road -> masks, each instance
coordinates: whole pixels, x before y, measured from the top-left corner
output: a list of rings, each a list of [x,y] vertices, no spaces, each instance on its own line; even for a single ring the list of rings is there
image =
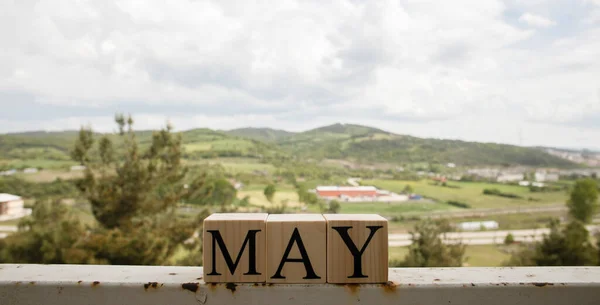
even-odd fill
[[[361,185],[360,184],[358,181],[361,179],[359,178],[349,178],[348,177],[347,182],[349,185],[357,187]]]
[[[18,231],[18,227],[16,226],[14,226],[0,225],[0,239],[6,238],[10,233],[13,233]]]
[[[511,230],[486,231],[472,232],[450,232],[443,235],[443,242],[449,244],[460,242],[467,245],[502,244],[507,234],[511,233],[516,241],[521,242],[531,242],[543,240],[543,234],[549,234],[550,230],[546,228],[539,229]],[[412,243],[410,234],[402,233],[397,233],[388,235],[388,242],[390,247],[408,246]],[[590,225],[586,227],[588,231],[593,232],[596,230],[600,229],[600,225]]]
[[[12,226],[0,225],[0,232],[16,232],[18,231],[18,227],[16,226]]]

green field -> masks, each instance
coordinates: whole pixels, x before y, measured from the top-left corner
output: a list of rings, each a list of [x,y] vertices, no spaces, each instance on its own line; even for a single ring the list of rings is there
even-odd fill
[[[340,202],[341,206],[341,210],[340,213],[359,214],[366,213],[372,213],[386,215],[398,215],[402,213],[413,212],[421,212],[423,213],[432,211],[447,210],[457,210],[459,209],[449,205],[441,203],[430,202],[424,201],[414,201],[393,203],[377,202]]]
[[[253,147],[253,143],[247,140],[239,139],[221,139],[208,142],[196,142],[183,145],[186,152],[205,151],[239,151],[242,153],[246,153],[249,149]]]
[[[73,161],[63,160],[37,159],[0,159],[0,169],[16,169],[31,168],[54,169],[67,169],[71,166],[77,163]]]
[[[57,178],[65,180],[79,178],[83,177],[84,172],[82,171],[53,170],[42,170],[38,172],[30,174],[17,174],[16,176],[25,180],[32,182],[50,182],[56,180]]]
[[[462,222],[483,221],[496,221],[499,225],[499,230],[513,230],[539,228],[547,227],[551,219],[567,219],[567,212],[537,212],[533,213],[519,213],[515,214],[493,215],[478,217],[473,217],[447,218],[451,224],[457,224]],[[392,221],[389,222],[389,231],[395,233],[411,231],[419,221],[415,219],[404,219],[406,220]],[[419,217],[423,218],[428,215],[422,215]]]
[[[190,144],[186,144],[185,143],[184,148],[186,152],[205,151],[211,150],[212,145],[210,144],[212,143],[194,143]]]
[[[466,261],[465,266],[482,267],[490,267],[501,266],[503,262],[510,258],[510,254],[503,252],[499,246],[493,245],[470,245],[466,247]]]
[[[259,163],[253,162],[255,163],[248,163],[226,162],[222,162],[221,165],[225,168],[226,172],[234,174],[241,173],[248,173],[256,171],[266,171],[272,173],[276,168],[271,164]]]
[[[411,185],[416,193],[442,202],[453,201],[457,201],[467,203],[473,208],[516,208],[526,206],[530,207],[551,204],[561,204],[566,202],[567,197],[567,193],[562,191],[542,193],[533,193],[529,191],[529,188],[520,186],[499,184],[472,182],[448,182],[449,185],[460,187],[454,188],[432,185],[430,180],[410,181],[388,180],[367,180],[362,182],[363,185],[373,185],[379,188],[397,192],[401,192],[406,185]],[[524,199],[507,198],[496,196],[484,195],[482,190],[496,188],[505,193],[512,193],[523,197]]]
[[[13,220],[0,221],[0,225],[3,226],[14,226],[18,225],[18,224],[21,219],[11,219]]]
[[[466,261],[464,266],[479,267],[492,267],[501,266],[503,262],[510,258],[510,254],[504,251],[503,252],[504,246],[490,245],[468,245],[466,248],[465,255]],[[408,252],[408,247],[389,247],[389,260],[397,259],[402,260]]]
[[[251,158],[215,158],[217,159],[195,160],[186,160],[185,164],[190,166],[194,166],[212,164],[220,164],[224,168],[226,172],[231,174],[246,173],[251,173],[257,171],[266,171],[270,173],[274,172],[276,168],[272,164],[266,163],[261,163],[260,160]]]
[[[264,195],[262,190],[242,190],[237,192],[237,197],[241,199],[247,196],[250,198],[249,203],[255,206],[266,207],[279,204],[286,202],[289,207],[299,206],[297,193],[293,191],[284,191],[278,190],[274,196],[273,203],[269,202]]]

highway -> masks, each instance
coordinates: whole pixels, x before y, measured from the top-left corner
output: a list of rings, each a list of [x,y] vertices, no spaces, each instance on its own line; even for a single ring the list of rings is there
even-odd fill
[[[549,228],[541,228],[539,229],[509,230],[486,231],[466,232],[453,232],[445,233],[442,237],[443,242],[449,244],[460,242],[467,245],[502,244],[507,234],[511,233],[517,242],[531,242],[543,240],[543,235],[551,233]],[[388,235],[388,242],[390,247],[408,246],[412,243],[410,234],[404,233],[393,233]],[[598,225],[589,225],[585,227],[591,234],[600,228]]]
[[[18,227],[16,226],[12,226],[0,225],[0,232],[16,232],[18,231]]]
[[[0,239],[6,238],[9,235],[7,234],[13,233],[18,231],[18,227],[16,226],[14,226],[0,225]]]
[[[543,240],[543,234],[550,234],[549,228],[541,228],[539,229],[507,230],[464,232],[451,232],[445,233],[442,237],[443,242],[449,244],[460,242],[467,245],[502,244],[507,234],[511,233],[516,241],[526,243]],[[388,242],[390,247],[396,247],[407,246],[412,243],[410,234],[406,233],[392,233],[388,235]],[[0,226],[0,239],[5,237],[10,233],[17,232],[17,226]],[[600,230],[600,225],[589,225],[585,227],[592,235],[596,231]]]

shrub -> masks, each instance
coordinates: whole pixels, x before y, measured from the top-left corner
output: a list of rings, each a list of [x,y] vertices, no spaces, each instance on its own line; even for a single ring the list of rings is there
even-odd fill
[[[510,193],[504,193],[497,189],[484,189],[483,192],[484,195],[490,195],[508,198],[521,199],[522,199],[522,197],[518,195]]]
[[[514,237],[511,233],[508,233],[505,238],[504,240],[504,244],[509,245],[514,243],[515,242]]]
[[[335,200],[329,201],[327,209],[325,211],[326,213],[330,213],[337,214],[341,208],[341,206],[339,202]]]
[[[464,208],[467,209],[472,207],[468,204],[463,202],[455,201],[447,201],[447,205],[448,203],[449,205],[461,208]]]

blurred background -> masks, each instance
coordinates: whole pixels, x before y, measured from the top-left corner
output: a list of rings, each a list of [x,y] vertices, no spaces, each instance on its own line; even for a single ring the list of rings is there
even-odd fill
[[[600,261],[598,198],[600,167],[600,2],[596,0],[474,1],[178,1],[0,1],[0,262],[171,265],[202,265],[202,219],[215,212],[322,213],[377,213],[389,219],[390,267],[598,265]]]

